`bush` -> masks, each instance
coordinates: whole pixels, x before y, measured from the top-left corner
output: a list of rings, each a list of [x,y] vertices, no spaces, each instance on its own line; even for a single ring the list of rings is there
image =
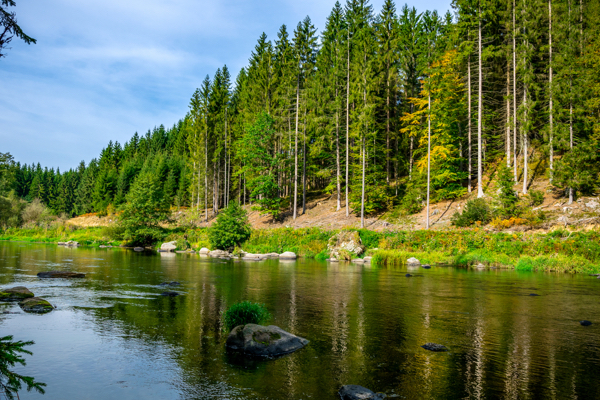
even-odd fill
[[[535,207],[540,206],[544,201],[544,195],[543,191],[537,190],[532,190],[528,192],[527,196],[527,200],[530,206]]]
[[[457,212],[452,216],[451,221],[454,226],[461,227],[466,227],[474,224],[478,222],[482,224],[487,224],[491,219],[491,214],[490,209],[486,201],[482,198],[478,198],[467,202],[462,213]]]
[[[269,320],[271,317],[264,304],[254,303],[247,301],[242,301],[244,302],[237,303],[228,308],[224,315],[224,321],[226,329],[230,331],[237,326],[249,324],[261,324]]]
[[[502,162],[498,169],[497,178],[498,185],[499,187],[497,212],[503,217],[507,219],[518,215],[517,203],[519,199],[517,194],[513,188],[515,184],[513,176],[510,169]]]
[[[51,214],[50,212],[39,199],[35,199],[24,208],[22,215],[23,221],[27,223],[35,223],[44,222],[50,218]]]
[[[216,222],[210,227],[208,233],[211,246],[217,249],[230,251],[243,243],[250,238],[251,231],[246,212],[237,202],[231,202],[227,208],[222,213],[218,215]]]

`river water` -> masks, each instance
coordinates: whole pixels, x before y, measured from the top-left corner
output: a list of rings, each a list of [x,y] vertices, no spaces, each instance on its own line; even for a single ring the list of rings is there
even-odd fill
[[[139,253],[124,249],[65,248],[52,245],[2,242],[0,246],[0,287],[23,285],[57,307],[47,315],[23,314],[17,304],[0,304],[0,312],[11,311],[19,314],[0,314],[0,335],[14,335],[15,340],[35,340],[25,366],[16,370],[48,384],[45,395],[22,391],[20,399],[334,399],[341,384],[358,384],[400,399],[589,399],[600,398],[600,279],[583,275],[492,270],[476,271],[450,267],[410,270],[412,277],[405,277],[407,268],[388,268],[310,261],[286,262],[275,260],[252,262],[211,260],[194,255]],[[221,313],[234,302],[248,300],[264,303],[273,317],[270,323],[310,340],[310,344],[298,352],[273,360],[244,360],[226,352],[224,345],[227,336],[222,327]],[[37,279],[38,271],[65,270],[86,273],[85,279],[61,280]],[[419,347],[430,341],[448,346],[446,353],[433,353]],[[182,285],[170,290],[159,285],[163,281],[179,281]],[[159,296],[165,290],[180,291],[183,295],[175,298]],[[581,327],[579,320],[592,320],[593,326]]]

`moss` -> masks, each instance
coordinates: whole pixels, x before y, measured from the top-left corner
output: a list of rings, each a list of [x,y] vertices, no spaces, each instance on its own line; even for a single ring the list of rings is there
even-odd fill
[[[49,312],[53,310],[53,306],[47,301],[41,298],[33,297],[33,298],[27,299],[18,303],[23,309],[23,310],[27,312],[40,313],[45,313]]]

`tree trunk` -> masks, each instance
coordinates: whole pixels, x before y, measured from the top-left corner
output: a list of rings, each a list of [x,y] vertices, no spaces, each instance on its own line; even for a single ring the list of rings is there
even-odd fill
[[[298,135],[299,113],[299,93],[300,75],[298,75],[297,80],[297,86],[296,109],[295,132],[295,140],[294,163],[294,188],[293,211],[293,219],[295,220],[297,217],[297,194],[298,172]]]
[[[468,84],[468,192],[471,193],[472,191],[472,114],[471,97],[472,93],[471,84],[471,69],[470,54],[468,60],[467,70]]]
[[[349,119],[350,105],[349,101],[350,89],[350,44],[349,27],[348,30],[348,34],[347,38],[348,40],[347,47],[347,69],[346,102],[346,155],[345,188],[345,196],[346,216],[349,216],[349,154]]]
[[[364,223],[365,189],[365,173],[366,151],[365,138],[363,135],[362,146],[362,157],[363,155],[362,164],[362,182],[361,205],[361,229],[364,228]]]
[[[484,196],[483,190],[482,179],[483,172],[482,171],[482,114],[483,110],[482,95],[482,42],[481,13],[480,7],[478,10],[478,38],[479,36],[478,45],[478,109],[478,182],[478,193],[477,197],[480,198]]]
[[[551,183],[553,179],[553,161],[554,156],[553,141],[553,77],[553,67],[552,30],[552,1],[548,0],[549,14],[549,126],[550,131],[549,134],[549,159],[550,179]]]
[[[302,214],[305,214],[306,210],[306,178],[307,180],[306,171],[306,109],[305,111],[305,117],[303,133],[303,197],[302,210]]]
[[[511,164],[511,140],[510,117],[510,95],[509,97],[510,91],[510,65],[508,65],[507,70],[507,84],[506,89],[507,93],[506,108],[507,115],[506,124],[506,157],[507,167],[510,168]]]
[[[517,86],[516,75],[517,71],[516,60],[516,36],[517,32],[516,27],[516,0],[513,0],[513,68],[513,97],[512,95],[513,103],[513,148],[514,166],[513,164],[514,172],[514,179],[515,183],[518,183],[518,169],[517,146]]]
[[[208,132],[205,132],[205,211],[206,209],[205,216],[205,221],[208,222]]]
[[[387,85],[386,108],[386,154],[385,152],[386,160],[386,181],[389,187],[390,181],[390,159],[389,155],[390,151],[390,70],[389,59],[387,62]]]
[[[426,212],[426,229],[429,229],[430,223],[429,219],[430,217],[430,165],[431,159],[430,161],[431,155],[431,96],[429,91],[428,96],[428,138],[427,161],[427,189]]]
[[[339,137],[339,110],[337,104],[338,92],[337,85],[336,81],[336,178],[337,200],[337,204],[336,211],[339,211],[341,208],[341,175],[340,160]]]

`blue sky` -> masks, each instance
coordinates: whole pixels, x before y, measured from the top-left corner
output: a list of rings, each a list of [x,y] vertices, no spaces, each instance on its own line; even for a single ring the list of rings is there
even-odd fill
[[[336,0],[274,1],[134,0],[17,0],[17,7],[13,8],[24,31],[38,40],[37,44],[29,46],[14,38],[6,58],[0,59],[0,152],[10,152],[16,160],[29,164],[33,162],[63,170],[76,167],[82,159],[89,163],[111,139],[123,143],[136,132],[142,133],[161,124],[170,127],[186,114],[190,97],[206,75],[227,64],[233,76],[245,65],[260,34],[264,31],[273,41],[280,26],[285,23],[291,32],[300,20],[309,15],[320,32]],[[407,3],[420,11],[437,9],[441,14],[450,8],[450,0],[423,0]],[[372,0],[371,4],[379,12],[384,0]],[[400,1],[396,3],[398,10],[405,3]]]

